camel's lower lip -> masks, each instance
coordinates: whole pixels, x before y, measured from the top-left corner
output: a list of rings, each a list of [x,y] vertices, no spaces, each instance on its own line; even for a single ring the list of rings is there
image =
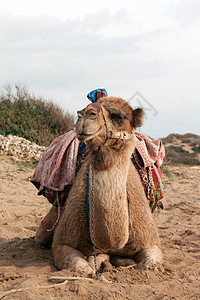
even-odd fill
[[[80,140],[85,140],[88,136],[89,138],[89,136],[82,134],[78,135],[77,134],[77,138]]]
[[[78,134],[77,137],[80,141],[85,141],[85,142],[93,138],[98,135],[99,131],[98,129],[98,131],[92,134]]]

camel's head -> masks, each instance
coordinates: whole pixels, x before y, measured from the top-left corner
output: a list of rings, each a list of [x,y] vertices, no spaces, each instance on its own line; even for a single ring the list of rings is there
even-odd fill
[[[109,139],[116,143],[116,140],[122,140],[130,139],[135,131],[136,127],[140,126],[142,125],[144,113],[142,109],[133,109],[127,102],[120,98],[108,97],[102,97],[97,100],[97,102],[90,104],[84,109],[78,112],[78,119],[76,125],[76,130],[77,136],[80,141],[87,142],[91,149],[95,150]]]

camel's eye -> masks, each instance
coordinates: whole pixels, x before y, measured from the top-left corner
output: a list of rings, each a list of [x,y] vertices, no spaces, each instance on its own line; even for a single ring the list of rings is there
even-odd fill
[[[123,123],[123,120],[127,118],[126,115],[122,114],[113,113],[112,115],[111,113],[111,118],[114,122],[115,121],[120,125],[124,124]]]
[[[119,114],[112,114],[111,117],[112,115],[112,119],[118,120],[122,120],[123,118],[123,116]]]
[[[87,117],[88,117],[93,120],[96,118],[97,114],[95,111],[88,111],[87,113]]]

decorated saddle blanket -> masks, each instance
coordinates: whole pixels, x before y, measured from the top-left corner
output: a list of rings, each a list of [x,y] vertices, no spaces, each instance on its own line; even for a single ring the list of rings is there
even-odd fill
[[[69,191],[75,180],[76,175],[83,161],[90,151],[84,143],[79,143],[75,131],[71,131],[55,139],[46,150],[41,159],[30,181],[35,185],[38,190],[38,195],[43,195],[48,199],[50,203],[55,204],[55,192],[58,192],[58,197],[60,205],[63,205],[68,195]],[[135,133],[136,147],[131,159],[137,169],[144,187],[152,212],[158,205],[162,207],[160,200],[163,196],[162,178],[161,175],[160,168],[165,156],[165,150],[161,140],[153,140],[141,133],[137,132]]]

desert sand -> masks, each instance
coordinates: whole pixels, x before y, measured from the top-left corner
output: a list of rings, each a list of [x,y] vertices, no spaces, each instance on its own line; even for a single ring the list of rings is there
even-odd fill
[[[0,155],[0,265],[0,299],[39,299],[106,299],[164,299],[200,299],[200,248],[199,244],[200,234],[200,180],[200,166],[175,166],[165,165],[163,175],[164,179],[165,195],[163,202],[165,209],[154,215],[158,226],[164,255],[163,270],[139,270],[132,268],[115,268],[109,264],[105,265],[102,274],[107,281],[92,279],[83,279],[81,274],[70,273],[66,270],[59,271],[55,268],[51,251],[36,244],[34,238],[37,229],[42,219],[51,206],[43,196],[37,196],[37,190],[28,179],[33,174],[34,168],[26,166],[23,162],[15,161],[7,156]],[[52,277],[68,277],[68,281],[61,280],[48,280]],[[73,279],[76,277],[82,277],[81,279]]]

